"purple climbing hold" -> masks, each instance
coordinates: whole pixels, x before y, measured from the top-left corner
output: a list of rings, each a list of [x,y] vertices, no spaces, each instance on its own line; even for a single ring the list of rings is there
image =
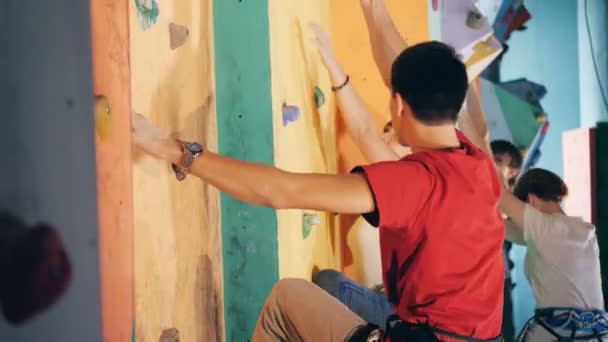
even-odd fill
[[[284,104],[283,107],[282,112],[282,116],[283,126],[285,126],[292,122],[294,122],[298,120],[300,116],[300,111],[299,107],[295,106],[292,106]]]

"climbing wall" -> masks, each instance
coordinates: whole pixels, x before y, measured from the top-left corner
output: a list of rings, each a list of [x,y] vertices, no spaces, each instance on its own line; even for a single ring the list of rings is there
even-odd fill
[[[222,341],[224,332],[223,325],[222,265],[218,192],[197,179],[190,178],[178,183],[168,164],[138,154],[134,162],[133,179],[134,204],[135,332],[137,341],[157,341],[165,329],[176,328],[182,341]],[[142,113],[166,131],[181,139],[199,141],[211,150],[217,150],[216,124],[214,96],[212,1],[180,1],[130,0],[130,40],[131,96],[133,111]]]
[[[500,42],[494,35],[492,23],[489,19],[493,16],[492,12],[493,5],[488,3],[470,0],[454,0],[433,1],[430,13],[430,21],[433,28],[431,38],[445,43],[453,47],[466,64],[469,81],[473,81],[502,51],[502,46]],[[486,13],[474,10],[475,7],[486,11]]]
[[[271,60],[272,66],[272,95],[275,163],[277,167],[294,172],[337,173],[336,131],[335,124],[335,105],[331,90],[331,82],[313,41],[313,36],[309,26],[309,22],[315,22],[330,30],[330,5],[328,1],[320,0],[298,1],[270,0],[269,5]],[[336,215],[324,212],[293,210],[277,211],[279,250],[279,272],[281,277],[295,277],[309,279],[314,270],[339,267],[339,246],[336,242]]]
[[[379,131],[390,118],[388,106],[389,94],[376,68],[372,55],[363,14],[358,1],[346,0],[331,1],[333,36],[339,60],[350,75],[354,85],[372,113]],[[356,217],[342,215],[340,219],[340,247],[342,251],[342,265],[347,274],[359,281],[371,285],[381,282],[378,232]],[[428,1],[422,0],[401,1],[397,0],[387,0],[387,5],[398,29],[411,45],[429,39],[428,14],[430,10],[427,6]],[[367,162],[350,138],[342,125],[338,123],[337,135],[339,152],[339,171],[348,172],[353,167]]]

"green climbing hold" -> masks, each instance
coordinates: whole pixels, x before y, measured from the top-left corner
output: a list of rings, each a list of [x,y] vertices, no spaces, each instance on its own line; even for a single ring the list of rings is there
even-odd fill
[[[309,226],[303,225],[302,229],[302,233],[303,239],[305,239],[309,236],[312,231],[312,226]]]
[[[315,87],[315,93],[314,91],[316,107],[319,108],[325,103],[325,98],[324,94],[320,88],[319,87]]]
[[[312,228],[316,225],[320,224],[320,218],[318,215],[312,214],[303,214],[302,219],[302,233],[303,239],[305,239],[309,236],[312,231]]]
[[[159,14],[159,8],[157,0],[135,0],[136,10],[137,8],[139,22],[141,30],[144,31],[151,27],[157,22]]]

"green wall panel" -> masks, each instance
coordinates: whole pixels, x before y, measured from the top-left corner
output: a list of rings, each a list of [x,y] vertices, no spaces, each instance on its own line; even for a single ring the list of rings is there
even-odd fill
[[[238,159],[273,165],[273,142],[268,10],[267,0],[246,1],[238,0],[220,0],[214,2],[215,65],[219,149],[220,153]],[[264,301],[278,277],[278,248],[276,215],[274,210],[249,205],[222,194],[221,199],[223,259],[224,265],[224,285],[226,341],[242,342],[249,340]]]
[[[515,144],[521,147],[529,147],[537,133],[541,125],[534,117],[534,107],[511,93],[502,87],[498,85],[495,89],[496,96],[500,104],[506,122],[512,134]],[[549,121],[551,121],[550,113],[549,115]]]

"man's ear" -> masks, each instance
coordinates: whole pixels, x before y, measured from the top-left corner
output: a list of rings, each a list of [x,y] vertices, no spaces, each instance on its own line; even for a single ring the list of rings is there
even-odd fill
[[[529,204],[533,206],[536,206],[538,204],[539,198],[535,195],[531,193],[529,193],[527,199]]]
[[[400,94],[396,93],[395,92],[394,97],[396,112],[397,117],[400,119],[404,116],[404,111],[409,110],[409,107],[405,101]]]

